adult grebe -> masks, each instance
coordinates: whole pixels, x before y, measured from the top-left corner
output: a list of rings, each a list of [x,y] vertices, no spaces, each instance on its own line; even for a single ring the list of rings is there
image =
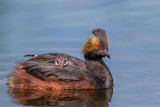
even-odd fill
[[[8,86],[11,87],[15,88],[30,89],[43,90],[72,89],[103,89],[108,88],[113,86],[113,79],[111,74],[108,68],[104,62],[103,62],[102,58],[106,56],[110,59],[110,57],[108,53],[108,39],[106,34],[104,30],[102,29],[96,29],[92,31],[92,35],[89,38],[87,42],[83,45],[82,50],[83,53],[85,58],[85,62],[79,59],[69,55],[62,53],[51,53],[39,55],[25,55],[28,56],[34,56],[34,57],[28,60],[21,63],[17,63],[16,70],[12,72],[9,76]]]

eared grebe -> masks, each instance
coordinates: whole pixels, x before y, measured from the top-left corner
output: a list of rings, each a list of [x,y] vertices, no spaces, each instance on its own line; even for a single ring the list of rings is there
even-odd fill
[[[108,39],[106,34],[104,30],[102,29],[96,29],[92,31],[92,35],[89,37],[88,41],[84,44],[82,48],[82,52],[84,53],[85,61],[85,62],[79,59],[69,55],[62,53],[51,53],[39,55],[24,55],[27,56],[32,56],[34,57],[30,59],[21,63],[17,63],[16,70],[9,75],[9,79],[8,84],[9,87],[27,89],[45,90],[66,89],[102,89],[109,88],[113,86],[113,81],[112,76],[108,68],[104,62],[103,62],[102,58],[106,56],[110,58],[109,54],[108,53]]]

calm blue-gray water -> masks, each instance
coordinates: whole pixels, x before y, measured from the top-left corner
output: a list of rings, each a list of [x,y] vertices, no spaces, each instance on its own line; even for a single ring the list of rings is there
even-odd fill
[[[10,94],[6,85],[7,81],[7,75],[13,71],[13,67],[16,61],[27,60],[22,56],[25,54],[36,54],[60,52],[66,53],[84,60],[81,50],[81,46],[87,39],[93,29],[97,28],[101,28],[105,29],[109,39],[109,52],[111,56],[110,60],[106,58],[104,59],[109,68],[112,73],[114,80],[113,94],[110,101],[105,98],[103,92],[96,92],[92,94],[91,98],[84,96],[82,100],[70,101],[72,98],[65,101],[65,102],[61,100],[63,104],[59,105],[61,101],[54,102],[56,107],[79,107],[100,107],[104,106],[115,107],[160,107],[160,34],[160,0],[37,0],[0,0],[0,107],[8,106],[12,107],[16,106],[35,105],[35,103],[40,102],[39,105],[49,105],[46,101],[45,97],[29,101],[33,103],[26,104],[22,102],[17,103],[17,99]],[[80,95],[85,95],[80,92]],[[96,104],[91,104],[96,102]]]

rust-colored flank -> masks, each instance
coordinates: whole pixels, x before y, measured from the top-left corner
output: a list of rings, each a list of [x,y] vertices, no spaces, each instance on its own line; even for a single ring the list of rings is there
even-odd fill
[[[44,90],[56,90],[73,89],[96,89],[96,86],[89,81],[87,80],[83,77],[81,79],[83,80],[79,81],[58,81],[60,80],[54,81],[44,81],[37,78],[28,73],[23,69],[23,65],[22,65],[19,63],[18,63],[15,71],[11,74],[9,75],[9,79],[8,86],[12,88],[18,88],[16,87],[23,89],[29,89],[42,90],[46,91]]]

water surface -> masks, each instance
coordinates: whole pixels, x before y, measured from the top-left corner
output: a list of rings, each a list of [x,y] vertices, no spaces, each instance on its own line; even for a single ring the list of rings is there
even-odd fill
[[[160,8],[160,0],[154,0],[151,1],[147,0],[99,0],[100,1],[92,0],[53,0],[37,0],[39,1],[31,0],[24,1],[20,0],[1,0],[0,3],[0,90],[0,106],[25,106],[25,104],[16,104],[15,101],[19,99],[13,96],[5,84],[7,83],[7,76],[13,69],[14,63],[18,60],[27,60],[22,56],[25,54],[38,54],[56,52],[61,52],[69,54],[84,60],[80,49],[83,44],[91,33],[92,30],[96,28],[101,28],[105,29],[110,42],[109,47],[109,52],[112,58],[109,61],[106,57],[104,60],[110,69],[114,79],[113,95],[108,107],[160,107],[160,90],[159,92],[160,84],[159,72],[160,56],[160,29],[160,16],[159,12]],[[89,101],[91,97],[83,97],[84,101],[83,103],[78,102],[77,106],[86,107],[84,106],[90,107],[85,101]],[[44,104],[48,97],[41,99],[35,99],[31,105],[34,105],[37,101],[42,102],[39,104]],[[103,96],[98,96],[99,99],[108,105],[107,98],[104,101]],[[97,95],[97,91],[90,95],[92,92],[88,92],[88,96]],[[90,104],[99,100],[93,98],[89,104]],[[72,100],[67,100],[64,104],[68,104]]]

